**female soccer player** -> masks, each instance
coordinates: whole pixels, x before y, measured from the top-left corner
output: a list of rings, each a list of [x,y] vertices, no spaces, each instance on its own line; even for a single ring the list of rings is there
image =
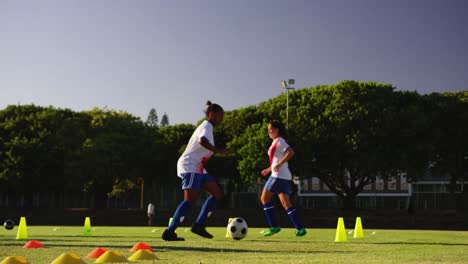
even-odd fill
[[[268,153],[270,160],[270,167],[264,169],[261,173],[264,177],[271,173],[271,175],[266,183],[261,196],[261,201],[263,205],[266,217],[270,226],[269,230],[263,233],[264,236],[270,236],[281,231],[276,218],[274,205],[272,204],[271,199],[274,194],[278,194],[280,200],[282,205],[296,229],[295,236],[302,236],[307,233],[297,214],[296,209],[290,202],[290,192],[292,177],[291,173],[288,168],[288,160],[294,155],[294,151],[287,143],[285,139],[286,135],[286,130],[282,124],[278,121],[271,121],[268,126],[268,132],[269,136],[273,141],[268,151]]]
[[[176,210],[172,221],[164,232],[162,238],[167,241],[180,241],[185,240],[177,236],[175,229],[184,221],[198,197],[201,188],[210,194],[203,205],[196,221],[191,228],[192,232],[206,238],[212,238],[213,236],[207,232],[205,222],[215,209],[216,200],[220,200],[223,194],[215,179],[208,174],[204,168],[204,163],[215,153],[219,153],[224,154],[230,152],[216,147],[215,146],[213,132],[213,128],[222,122],[224,115],[224,111],[222,107],[217,104],[213,104],[208,100],[205,111],[207,119],[201,123],[193,133],[185,150],[181,157],[179,158],[177,167],[178,175],[182,181],[182,189],[184,192],[184,201],[180,204]]]

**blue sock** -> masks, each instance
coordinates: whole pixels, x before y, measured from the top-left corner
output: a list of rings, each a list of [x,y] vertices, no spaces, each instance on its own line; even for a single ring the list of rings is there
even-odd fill
[[[274,204],[273,206],[272,202],[268,202],[263,205],[265,214],[270,227],[278,227],[277,219],[276,218]]]
[[[196,221],[197,224],[201,224],[204,225],[207,219],[211,214],[214,210],[216,205],[216,200],[211,194],[206,200],[203,205],[198,217]]]
[[[302,229],[303,227],[303,225],[299,218],[295,207],[291,207],[286,210],[289,217],[291,221],[297,230],[298,229]]]
[[[173,216],[173,219],[168,228],[171,232],[174,232],[177,227],[182,223],[188,214],[191,208],[191,204],[189,201],[185,200],[177,207],[176,211]]]

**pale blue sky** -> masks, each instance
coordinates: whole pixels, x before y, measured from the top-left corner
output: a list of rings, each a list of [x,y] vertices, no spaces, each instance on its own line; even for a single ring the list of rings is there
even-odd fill
[[[401,90],[416,90],[422,93],[467,90],[468,83],[468,0],[319,0],[300,1],[248,0],[126,1],[112,0],[40,1],[0,0],[0,108],[19,103],[24,104],[31,103],[81,110],[106,106],[127,111],[145,120],[150,108],[154,107],[160,116],[166,111],[172,123],[195,123],[204,116],[201,111],[207,98],[230,110],[258,103],[281,94],[280,79],[296,78],[296,87],[307,87],[350,79],[391,83]]]

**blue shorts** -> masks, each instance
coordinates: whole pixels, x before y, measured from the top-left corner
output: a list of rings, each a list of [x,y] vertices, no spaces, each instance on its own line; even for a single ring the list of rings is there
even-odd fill
[[[188,189],[195,190],[200,190],[203,184],[207,183],[208,182],[215,182],[215,179],[211,176],[207,174],[191,173],[184,173],[180,176],[182,176],[182,190]]]
[[[291,191],[291,180],[289,180],[273,177],[270,176],[265,185],[264,188],[265,189],[276,194],[281,193],[283,193],[289,195]]]

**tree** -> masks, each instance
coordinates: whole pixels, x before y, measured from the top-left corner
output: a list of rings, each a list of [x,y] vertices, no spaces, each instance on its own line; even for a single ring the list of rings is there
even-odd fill
[[[233,149],[236,149],[236,160],[238,160],[237,167],[240,178],[234,180],[234,184],[239,188],[254,184],[256,183],[257,178],[261,177],[261,170],[267,168],[269,164],[266,152],[271,141],[268,137],[265,124],[255,123],[248,127],[240,136],[233,139],[228,146]]]
[[[57,191],[75,191],[80,190],[80,148],[85,138],[86,126],[88,122],[86,116],[67,109],[55,109],[51,107],[41,107],[33,105],[16,106],[12,105],[0,112],[0,180],[5,191],[10,193],[14,192],[18,195],[24,195],[27,204],[31,204],[33,193],[45,192],[50,193]]]
[[[178,160],[195,129],[195,126],[188,124],[178,124],[176,125],[163,127],[159,130],[154,143],[158,147],[157,152],[153,155],[155,159],[157,166],[156,170],[158,175],[154,175],[151,180],[159,184],[170,186],[176,186],[179,182],[177,176],[177,160]]]
[[[291,133],[293,137],[307,143],[298,145],[298,159],[306,169],[302,171],[309,171],[315,176],[321,179],[343,202],[345,208],[354,208],[356,195],[362,191],[363,187],[373,182],[377,175],[385,178],[395,174],[397,168],[390,162],[395,154],[392,147],[394,142],[388,130],[392,123],[392,94],[394,88],[390,85],[380,84],[372,82],[365,83],[353,81],[344,81],[334,85],[311,88],[308,92],[302,92],[292,97],[293,101],[299,99],[302,103],[298,102],[296,118],[290,121]],[[305,96],[309,94],[309,99]]]
[[[99,207],[103,207],[107,197],[123,195],[132,190],[137,186],[131,183],[136,181],[138,177],[146,177],[152,173],[150,165],[152,143],[150,130],[140,119],[125,112],[110,110],[102,110],[96,108],[85,113],[90,116],[90,126],[87,139],[83,144],[83,161],[82,166],[84,171],[85,181],[85,190],[96,193],[98,202],[100,202]]]
[[[146,123],[149,127],[156,128],[158,127],[159,120],[158,117],[156,110],[153,108],[152,107],[148,115]]]
[[[455,207],[459,210],[463,208],[463,202],[462,195],[456,195],[456,185],[457,181],[463,180],[466,172],[468,172],[468,139],[466,135],[468,135],[468,91],[462,91],[460,92],[439,94],[435,93],[425,96],[427,107],[431,116],[431,131],[433,146],[431,153],[431,167],[433,171],[442,174],[448,174],[450,178],[449,190],[455,202]]]
[[[335,85],[326,85],[296,90],[290,94],[289,144],[296,150],[296,155],[291,162],[291,169],[303,177],[318,177],[342,200],[346,208],[354,208],[356,195],[367,185],[373,182],[377,176],[384,178],[395,176],[399,171],[407,169],[402,161],[401,150],[410,148],[400,146],[399,140],[418,142],[417,138],[419,134],[411,130],[425,120],[418,115],[418,95],[410,94],[414,98],[398,105],[399,99],[391,85],[372,82],[343,81]],[[281,95],[259,105],[255,113],[256,124],[249,127],[237,138],[228,143],[239,148],[237,153],[239,158],[238,167],[241,179],[252,184],[258,169],[265,165],[265,153],[268,143],[264,129],[267,122],[272,119],[285,120],[286,112],[285,107],[286,95]],[[416,163],[413,167],[424,167],[424,160]],[[406,113],[407,118],[400,119],[400,113]],[[418,117],[414,121],[410,117]],[[229,127],[228,123],[222,126]]]
[[[161,127],[165,127],[169,126],[169,119],[167,114],[165,112],[161,120],[160,125]]]

